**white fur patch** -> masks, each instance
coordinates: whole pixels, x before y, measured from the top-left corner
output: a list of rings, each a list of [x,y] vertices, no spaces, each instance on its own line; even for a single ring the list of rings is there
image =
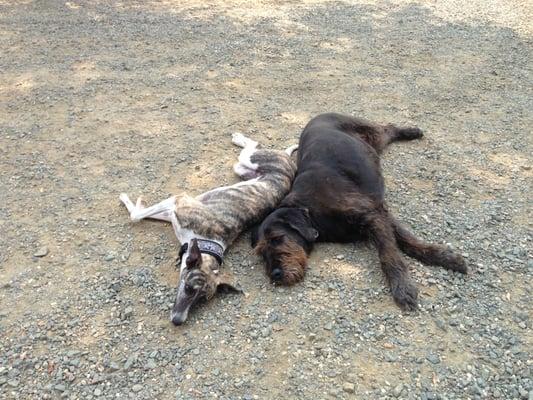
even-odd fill
[[[259,143],[246,137],[240,133],[234,133],[232,136],[232,143],[243,148],[238,158],[240,164],[247,168],[256,171],[259,165],[252,163],[251,158],[255,152]]]
[[[238,146],[243,148],[248,147],[255,147],[259,144],[258,143],[244,136],[243,134],[237,132],[232,135],[232,143]]]
[[[240,177],[244,179],[251,179],[251,177],[257,177],[257,173],[256,171],[245,166],[240,163],[235,163],[233,167],[234,172]]]
[[[298,145],[293,145],[289,147],[285,150],[285,151],[287,155],[291,156],[293,152],[294,153],[298,148]]]

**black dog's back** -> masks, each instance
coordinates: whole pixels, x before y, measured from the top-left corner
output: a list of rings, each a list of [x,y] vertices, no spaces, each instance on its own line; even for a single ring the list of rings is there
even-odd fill
[[[381,172],[379,154],[390,141],[403,139],[398,132],[402,129],[391,126],[385,126],[374,124],[364,120],[333,113],[318,115],[308,123],[300,136],[297,173],[291,192],[282,202],[282,206],[298,206],[308,209],[312,220],[319,232],[318,241],[335,242],[348,242],[367,238],[366,217],[370,212],[384,207],[384,182]]]
[[[336,114],[323,114],[310,121],[301,134],[299,148],[305,150],[298,153],[298,170],[304,172],[299,178],[298,185],[306,184],[322,190],[321,186],[328,186],[323,189],[337,196],[357,188],[358,193],[372,197],[374,201],[382,202],[384,193],[384,184],[380,168],[379,157],[375,149],[365,139],[365,135],[356,132],[357,127],[352,124],[342,123],[344,116]]]

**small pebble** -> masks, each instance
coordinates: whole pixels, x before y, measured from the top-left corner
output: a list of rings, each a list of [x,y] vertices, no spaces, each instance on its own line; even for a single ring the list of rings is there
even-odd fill
[[[136,393],[139,392],[143,389],[143,385],[139,384],[135,384],[132,388],[132,391]]]
[[[44,246],[40,248],[33,254],[34,256],[35,257],[45,257],[48,253],[49,251],[47,247],[45,246]]]
[[[354,393],[355,391],[355,386],[354,384],[349,382],[345,382],[343,385],[343,391],[347,392],[348,393]]]

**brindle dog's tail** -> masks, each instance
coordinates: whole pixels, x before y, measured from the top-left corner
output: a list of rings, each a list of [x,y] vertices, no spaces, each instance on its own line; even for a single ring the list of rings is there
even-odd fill
[[[446,246],[428,243],[421,240],[416,237],[410,232],[397,220],[393,217],[389,215],[393,227],[395,238],[400,249],[407,255],[418,260],[427,265],[437,265],[447,269],[465,274],[467,273],[467,267],[464,258],[459,254],[454,252]]]

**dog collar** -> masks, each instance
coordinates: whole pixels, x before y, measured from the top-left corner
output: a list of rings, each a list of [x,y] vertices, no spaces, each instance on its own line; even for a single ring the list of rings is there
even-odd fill
[[[200,252],[203,253],[208,254],[214,257],[221,266],[223,262],[224,252],[224,247],[217,242],[210,240],[196,238],[197,242]],[[181,247],[179,253],[179,259],[187,252],[188,248],[188,243],[184,243]]]

